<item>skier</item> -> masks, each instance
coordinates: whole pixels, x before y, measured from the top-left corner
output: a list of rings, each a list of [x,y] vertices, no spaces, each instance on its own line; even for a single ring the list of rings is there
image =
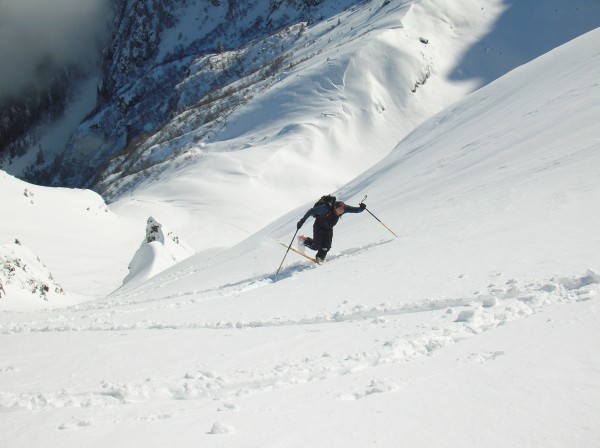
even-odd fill
[[[349,206],[340,201],[335,201],[335,198],[331,198],[331,203],[321,200],[315,206],[308,210],[301,220],[297,224],[298,231],[310,216],[316,217],[313,226],[313,238],[300,235],[298,239],[299,250],[303,251],[304,247],[317,251],[316,260],[323,261],[331,247],[333,235],[333,228],[338,222],[341,216],[345,213],[358,213],[362,212],[366,209],[366,205],[361,202],[358,207]]]

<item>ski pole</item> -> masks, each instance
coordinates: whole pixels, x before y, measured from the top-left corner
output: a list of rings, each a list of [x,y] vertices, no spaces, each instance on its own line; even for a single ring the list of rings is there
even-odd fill
[[[365,208],[366,211],[378,221],[390,232],[396,237],[398,237],[391,229],[378,218],[367,208]]]
[[[365,206],[365,210],[372,216],[381,224],[390,232],[396,237],[398,237],[391,229],[378,218],[367,208]],[[365,196],[361,201],[363,204],[367,197],[368,196],[366,194]]]
[[[277,276],[279,272],[289,251],[292,245],[299,230],[300,229],[297,229],[290,243],[286,252],[278,269],[276,273]]]

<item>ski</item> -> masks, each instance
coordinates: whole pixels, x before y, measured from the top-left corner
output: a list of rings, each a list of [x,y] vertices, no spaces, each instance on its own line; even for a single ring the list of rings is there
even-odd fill
[[[286,244],[280,241],[275,241],[279,244],[287,249],[288,248],[298,254],[313,262],[318,265],[322,264],[318,260],[303,253],[297,249]]]

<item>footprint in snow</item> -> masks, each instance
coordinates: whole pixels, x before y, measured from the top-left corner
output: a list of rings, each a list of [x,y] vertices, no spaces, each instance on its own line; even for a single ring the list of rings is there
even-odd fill
[[[164,420],[169,419],[174,417],[174,414],[168,413],[164,413],[166,414],[153,414],[146,416],[144,416],[137,419],[144,422],[153,422],[159,420]]]
[[[212,427],[208,434],[213,435],[224,435],[231,434],[235,432],[234,428],[230,426],[220,422],[215,422]]]
[[[71,420],[73,421],[66,422],[58,426],[59,431],[60,430],[68,430],[91,426],[91,422],[88,420]]]
[[[238,411],[240,410],[239,406],[236,405],[231,403],[224,403],[224,404],[216,410],[219,412],[227,412]]]
[[[467,361],[472,362],[483,364],[489,361],[492,361],[496,359],[500,356],[505,355],[505,351],[493,351],[495,352],[474,353],[470,355],[467,359]]]
[[[393,392],[400,390],[400,385],[396,382],[388,378],[379,378],[377,379],[372,379],[370,384],[364,391],[360,392],[349,393],[345,393],[338,395],[338,399],[342,401],[351,401],[360,400],[374,394],[379,394]]]

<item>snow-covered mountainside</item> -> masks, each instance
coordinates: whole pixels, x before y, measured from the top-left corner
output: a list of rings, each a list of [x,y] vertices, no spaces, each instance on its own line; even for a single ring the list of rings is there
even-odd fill
[[[367,208],[398,235],[397,239],[367,212],[343,216],[336,229],[329,261],[320,267],[291,252],[279,275],[274,274],[286,250],[273,240],[290,242],[298,220],[315,199],[273,221],[232,248],[215,254],[199,253],[136,286],[115,292],[105,298],[51,311],[0,314],[0,445],[12,448],[46,445],[70,447],[139,446],[323,447],[408,446],[447,447],[597,447],[600,443],[600,326],[600,234],[600,148],[597,119],[600,114],[600,29],[596,29],[507,74],[429,119],[392,148],[380,162],[334,192],[353,206],[367,194]],[[275,193],[257,188],[261,175],[235,190],[228,183],[249,175],[252,151],[246,151],[243,165],[226,151],[211,159],[227,183],[198,198],[193,168],[172,168],[174,174],[140,186],[128,201],[120,201],[97,221],[112,230],[123,228],[112,213],[156,209],[169,219],[148,213],[164,224],[200,225],[205,204],[219,204],[221,220],[214,233],[225,241],[223,223],[237,225],[241,211],[227,198],[233,191],[249,199],[276,200]],[[295,152],[280,151],[273,157],[288,165],[329,163],[322,150]],[[265,106],[228,129],[230,138],[252,131]],[[308,129],[319,133],[334,116],[314,117]],[[296,179],[286,171],[272,185],[285,190]],[[85,192],[67,192],[74,198],[103,207]],[[376,64],[376,57],[364,54],[354,62]],[[172,193],[179,195],[167,210],[162,199]],[[363,129],[380,126],[365,113]],[[9,210],[24,214],[27,204],[14,204]],[[245,210],[246,216],[265,212],[256,206]],[[42,204],[46,190],[39,189],[33,198]],[[183,213],[185,202],[197,215]],[[48,256],[40,257],[54,274]],[[10,179],[16,192],[24,187]],[[316,77],[306,79],[317,90]],[[300,231],[310,234],[310,221]],[[71,222],[83,219],[75,211]]]
[[[600,6],[597,2],[565,3],[560,1],[524,6],[472,1],[457,4],[430,0],[419,2],[362,2],[349,4],[319,3],[324,18],[305,28],[297,24],[232,51],[196,57],[174,91],[176,107],[173,119],[152,135],[110,160],[97,187],[108,200],[117,201],[116,209],[135,215],[140,198],[148,198],[184,218],[171,225],[168,216],[155,216],[183,236],[196,250],[233,245],[299,204],[335,190],[386,155],[414,127],[459,98],[522,63],[600,23]],[[554,31],[527,37],[533,27]],[[223,209],[237,211],[227,221],[223,219]],[[285,55],[275,70],[270,63]],[[206,91],[207,84],[219,87],[211,93]],[[140,215],[154,215],[154,210],[142,210]]]
[[[267,0],[248,2],[193,0],[115,0],[112,36],[105,52],[96,108],[88,115],[97,89],[88,87],[93,78],[80,87],[79,98],[59,98],[50,102],[65,109],[65,117],[30,131],[26,139],[31,149],[30,154],[0,165],[11,173],[62,186],[91,187],[112,200],[165,170],[172,163],[204,165],[193,155],[225,151],[234,154],[267,141],[274,147],[285,146],[290,136],[314,146],[310,125],[312,117],[284,116],[278,129],[266,128],[231,136],[231,122],[253,123],[243,117],[256,115],[277,91],[281,105],[296,104],[299,95],[332,119],[326,126],[332,137],[347,133],[349,127],[359,129],[361,139],[349,145],[346,141],[330,139],[325,146],[348,145],[351,158],[361,148],[363,164],[358,168],[340,167],[336,188],[388,152],[395,142],[419,123],[463,95],[560,44],[599,25],[600,8],[595,0],[553,0],[543,3],[471,0],[454,5],[443,1]],[[348,80],[373,96],[357,95],[339,77],[348,72]],[[359,127],[367,114],[369,120],[384,121],[379,128]],[[54,161],[58,148],[67,145],[64,154]],[[316,84],[307,89],[306,77],[315,78]],[[87,116],[73,134],[74,121]],[[365,141],[375,148],[364,151]],[[287,168],[272,166],[275,172]]]
[[[117,11],[112,38],[106,55],[103,80],[99,90],[100,102],[98,109],[77,131],[65,154],[65,172],[61,174],[60,182],[75,185],[95,186],[107,176],[105,163],[118,152],[115,163],[129,174],[140,171],[140,167],[132,167],[136,157],[131,153],[168,123],[172,117],[196,112],[195,126],[224,120],[230,111],[246,100],[234,94],[242,85],[251,86],[280,72],[284,62],[288,63],[291,56],[288,52],[308,24],[331,17],[358,2],[351,0],[307,1],[303,0],[281,1],[260,0],[256,2],[156,0],[132,1],[117,1]],[[184,132],[171,123],[167,132],[170,138]],[[138,162],[145,168],[154,164],[155,160]],[[226,100],[215,103],[215,97]]]

